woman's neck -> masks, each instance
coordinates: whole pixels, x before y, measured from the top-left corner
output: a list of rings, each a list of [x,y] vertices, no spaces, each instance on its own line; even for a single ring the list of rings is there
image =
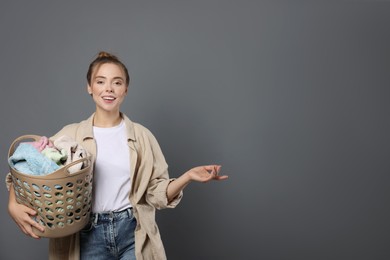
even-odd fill
[[[119,112],[115,113],[109,113],[99,112],[97,110],[94,116],[93,123],[94,126],[99,127],[105,128],[112,127],[119,125],[122,120],[121,116]]]

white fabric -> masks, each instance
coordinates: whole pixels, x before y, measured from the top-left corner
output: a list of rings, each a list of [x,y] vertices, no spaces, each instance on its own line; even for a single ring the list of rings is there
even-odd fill
[[[130,178],[130,154],[127,142],[126,127],[123,120],[118,126],[107,128],[93,127],[94,135],[97,145],[97,154],[94,173],[93,200],[92,212],[97,213],[111,211],[119,211],[130,207],[129,195],[131,187]]]

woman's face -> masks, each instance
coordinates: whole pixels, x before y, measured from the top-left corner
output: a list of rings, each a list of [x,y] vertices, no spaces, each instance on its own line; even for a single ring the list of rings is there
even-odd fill
[[[121,67],[115,64],[111,63],[105,63],[95,68],[92,74],[91,82],[88,86],[88,93],[92,95],[93,98],[96,105],[97,110],[101,110],[107,112],[119,112],[119,108],[125,97],[127,93],[127,88],[126,77],[124,72]]]

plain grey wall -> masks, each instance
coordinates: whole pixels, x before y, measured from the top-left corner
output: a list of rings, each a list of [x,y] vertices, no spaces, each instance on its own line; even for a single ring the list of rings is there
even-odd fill
[[[173,177],[198,164],[220,163],[230,179],[223,183],[193,184],[186,189],[183,201],[176,209],[159,211],[157,217],[168,256],[170,260],[231,259],[390,259],[389,197],[390,95],[390,4],[383,1],[211,1],[193,1],[61,1],[4,1],[0,3],[1,146],[0,153],[3,177],[8,170],[7,155],[9,145],[18,136],[30,133],[51,136],[64,125],[84,119],[94,111],[94,104],[86,92],[85,76],[89,63],[100,49],[118,54],[127,65],[132,78],[129,94],[122,111],[150,129],[158,139],[170,166],[170,173]],[[2,209],[0,215],[2,225],[0,259],[47,259],[47,239],[33,240],[22,234],[7,214],[7,190],[0,184]]]

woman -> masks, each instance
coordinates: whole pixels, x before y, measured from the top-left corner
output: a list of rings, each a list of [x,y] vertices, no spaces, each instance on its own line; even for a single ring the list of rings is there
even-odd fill
[[[141,125],[133,122],[125,115],[120,112],[120,106],[128,93],[129,75],[126,66],[115,56],[105,52],[100,52],[96,59],[90,64],[87,76],[87,91],[92,97],[96,105],[95,113],[82,122],[66,126],[50,139],[54,140],[64,135],[72,137],[93,156],[94,164],[94,189],[92,211],[90,223],[78,233],[67,237],[50,239],[49,254],[49,259],[144,259],[148,260],[157,259],[167,259],[155,219],[155,209],[174,208],[180,202],[183,190],[191,181],[206,182],[213,180],[224,180],[228,176],[219,176],[220,165],[199,166],[189,170],[176,179],[170,179],[166,162],[157,141],[150,131]],[[32,231],[32,226],[44,232],[44,228],[30,218],[37,212],[16,202],[14,192],[11,184],[8,209],[11,216],[24,233],[34,238],[39,238]],[[6,182],[12,181],[8,177]]]

